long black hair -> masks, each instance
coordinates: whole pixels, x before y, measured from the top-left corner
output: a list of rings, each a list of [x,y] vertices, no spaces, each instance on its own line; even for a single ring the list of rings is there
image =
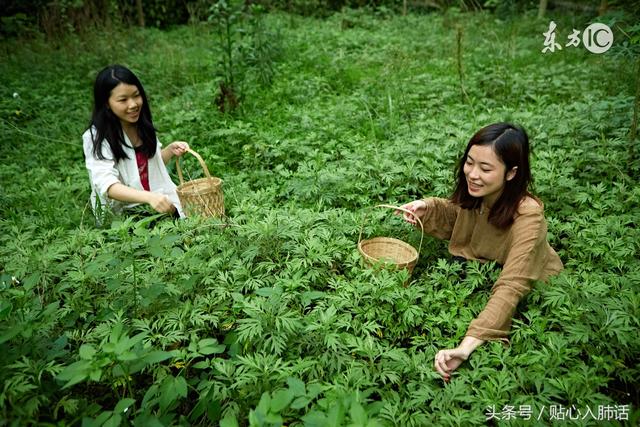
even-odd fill
[[[464,172],[464,165],[471,147],[475,145],[491,145],[498,158],[506,165],[505,175],[515,167],[517,167],[515,176],[510,180],[506,181],[503,190],[498,199],[492,207],[488,219],[490,223],[499,228],[505,228],[512,224],[520,202],[527,196],[531,196],[528,190],[532,180],[529,159],[529,139],[527,133],[522,127],[508,123],[495,123],[482,128],[472,136],[463,155],[457,165],[455,173],[457,181],[451,200],[466,209],[474,209],[480,207],[482,199],[469,194],[466,178]]]
[[[136,124],[138,133],[142,141],[141,151],[150,158],[154,156],[157,148],[156,131],[153,125],[150,108],[145,91],[140,81],[131,70],[121,65],[111,65],[106,67],[98,73],[94,86],[94,106],[91,120],[89,126],[92,136],[94,155],[99,159],[105,159],[102,150],[102,141],[107,140],[116,161],[129,158],[123,149],[125,142],[123,131],[120,121],[110,109],[108,103],[111,92],[118,84],[123,83],[136,86],[142,98],[143,102],[139,118]],[[95,134],[92,128],[95,127]]]

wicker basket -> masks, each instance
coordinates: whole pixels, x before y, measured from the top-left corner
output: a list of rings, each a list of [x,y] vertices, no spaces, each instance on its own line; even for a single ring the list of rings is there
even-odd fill
[[[412,212],[404,208],[382,204],[375,207],[388,208],[401,211],[412,215],[417,221],[421,229],[421,234],[419,247],[417,250],[411,245],[399,239],[387,237],[377,237],[366,240],[362,240],[362,235],[366,214],[363,220],[358,241],[358,249],[366,265],[371,266],[382,263],[386,266],[390,266],[399,269],[407,269],[411,273],[417,263],[423,240],[424,230],[421,220]]]
[[[180,158],[177,159],[176,165],[180,183],[176,190],[186,216],[188,217],[197,215],[205,217],[220,217],[224,216],[224,201],[222,189],[222,179],[211,176],[205,163],[199,154],[189,148],[187,151],[197,158],[205,174],[205,178],[196,179],[185,183],[180,164]]]

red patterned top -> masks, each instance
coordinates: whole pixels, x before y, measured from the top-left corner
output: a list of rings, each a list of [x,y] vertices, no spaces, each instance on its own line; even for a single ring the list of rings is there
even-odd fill
[[[136,161],[140,178],[141,184],[145,191],[150,191],[149,183],[148,162],[148,158],[146,154],[137,148],[135,150],[136,157]]]

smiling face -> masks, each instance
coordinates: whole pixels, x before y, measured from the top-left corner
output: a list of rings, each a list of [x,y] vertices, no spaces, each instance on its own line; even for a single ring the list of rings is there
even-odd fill
[[[469,149],[463,169],[467,184],[468,191],[471,196],[483,199],[485,203],[491,206],[498,198],[502,192],[506,182],[514,178],[517,168],[515,167],[507,172],[506,166],[494,151],[492,145],[479,145],[475,144]]]
[[[139,119],[143,104],[143,98],[137,86],[124,83],[120,83],[112,89],[108,101],[108,105],[110,109],[119,120],[124,127],[135,124]]]

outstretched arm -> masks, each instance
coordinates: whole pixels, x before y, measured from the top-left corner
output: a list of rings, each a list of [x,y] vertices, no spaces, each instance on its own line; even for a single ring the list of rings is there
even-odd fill
[[[546,225],[544,221],[542,209],[529,209],[519,215],[512,227],[511,245],[499,278],[493,286],[491,296],[484,309],[470,324],[465,337],[462,342],[457,348],[442,350],[436,355],[435,368],[446,381],[452,372],[481,344],[490,340],[508,342],[508,336],[511,326],[511,319],[519,302],[531,289],[533,281],[544,279],[543,272],[547,254],[546,247]]]
[[[447,199],[432,197],[422,200],[417,200],[400,206],[412,212],[421,219],[425,233],[440,239],[450,239],[453,228],[460,208],[453,204]],[[414,216],[402,211],[395,211],[398,215],[402,214],[404,219],[415,226],[417,222]]]
[[[548,255],[546,237],[546,224],[544,220],[542,208],[534,208],[523,211],[516,219],[511,230],[510,245],[501,274],[491,289],[491,295],[485,307],[470,324],[465,335],[487,340],[498,340],[507,343],[511,325],[511,320],[521,299],[529,293],[535,280],[544,280],[544,270]]]
[[[108,197],[126,203],[144,203],[148,204],[156,211],[160,213],[172,213],[175,211],[175,207],[166,195],[147,191],[138,190],[118,182],[113,184],[108,188],[107,193]]]

